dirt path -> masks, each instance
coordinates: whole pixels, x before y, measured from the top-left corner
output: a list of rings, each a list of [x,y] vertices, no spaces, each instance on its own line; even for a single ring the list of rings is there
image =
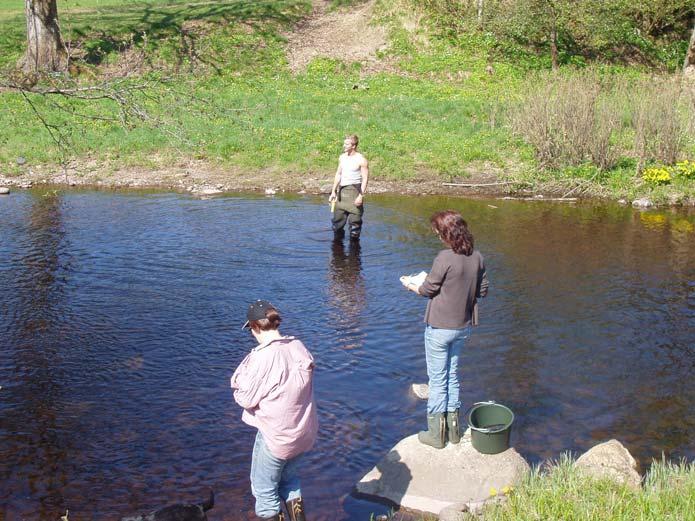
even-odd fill
[[[388,44],[386,28],[371,24],[375,1],[371,0],[356,6],[329,11],[329,2],[325,0],[314,0],[313,14],[299,24],[294,32],[287,34],[288,42],[287,54],[290,68],[295,72],[304,71],[311,60],[318,57],[327,57],[349,62],[375,63],[377,51],[385,49]]]

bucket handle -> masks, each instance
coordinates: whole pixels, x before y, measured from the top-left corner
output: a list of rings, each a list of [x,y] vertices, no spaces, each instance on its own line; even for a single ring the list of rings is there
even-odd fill
[[[465,412],[464,414],[464,418],[467,418],[471,410],[478,405],[490,405],[495,404],[497,403],[493,400],[489,400],[491,401],[486,401],[476,402],[471,405]]]
[[[479,432],[486,434],[495,433],[504,430],[504,428],[497,428],[499,427],[491,428],[485,428],[473,427],[469,422],[469,426]],[[479,405],[492,405],[497,403],[493,400],[486,401],[476,402],[467,409],[464,415],[464,418],[468,418],[470,411],[475,407]]]

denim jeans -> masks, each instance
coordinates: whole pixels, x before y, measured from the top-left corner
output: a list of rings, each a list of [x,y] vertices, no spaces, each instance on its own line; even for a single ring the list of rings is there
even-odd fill
[[[300,482],[298,475],[298,471],[303,454],[288,460],[277,458],[270,453],[260,432],[258,432],[254,444],[251,469],[251,488],[256,501],[255,506],[255,514],[261,518],[270,518],[281,511],[281,500],[288,501],[301,497]]]
[[[429,395],[427,407],[428,414],[442,413],[448,411],[453,411],[460,408],[458,374],[457,374],[459,354],[466,340],[470,337],[472,327],[468,326],[462,329],[440,329],[427,325],[424,334],[427,369],[429,380]]]

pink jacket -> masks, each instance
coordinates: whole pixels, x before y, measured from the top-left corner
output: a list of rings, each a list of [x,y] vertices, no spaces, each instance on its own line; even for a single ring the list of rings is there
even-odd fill
[[[260,431],[271,453],[280,459],[289,459],[310,449],[316,440],[318,423],[313,394],[313,358],[301,341],[292,337],[285,337],[257,346],[244,359],[231,377],[231,386],[234,390],[234,399],[244,409],[242,420]]]

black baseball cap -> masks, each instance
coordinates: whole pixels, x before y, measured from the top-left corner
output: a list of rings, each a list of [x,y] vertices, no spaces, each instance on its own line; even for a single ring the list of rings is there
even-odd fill
[[[276,309],[270,302],[260,299],[250,304],[247,313],[247,320],[242,327],[243,329],[249,326],[250,321],[260,320],[266,318],[266,311],[269,309]]]

